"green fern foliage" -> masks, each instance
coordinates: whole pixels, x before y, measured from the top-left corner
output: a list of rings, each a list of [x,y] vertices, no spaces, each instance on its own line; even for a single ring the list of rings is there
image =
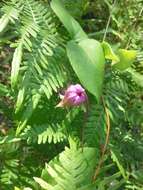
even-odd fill
[[[0,190],[106,190],[143,190],[143,183],[143,156],[143,92],[143,73],[142,16],[143,12],[141,0],[119,1],[113,1],[65,0],[2,0],[0,4],[0,123]],[[68,104],[69,98],[73,99],[65,95],[71,84],[81,84],[85,90],[86,101],[78,106],[73,103]],[[63,107],[56,106],[62,101]]]
[[[63,42],[62,38],[58,34],[55,27],[54,22],[52,22],[53,18],[51,11],[49,7],[45,8],[44,5],[33,0],[28,0],[24,2],[21,2],[23,7],[17,18],[18,21],[13,24],[18,25],[17,31],[19,38],[13,45],[17,47],[15,50],[12,62],[11,79],[11,83],[13,88],[20,88],[18,95],[15,112],[18,113],[22,108],[25,109],[24,113],[19,121],[19,126],[16,133],[18,133],[24,128],[27,122],[36,108],[42,96],[46,95],[48,99],[52,96],[55,91],[56,93],[58,89],[62,87],[64,82],[65,82],[65,78],[62,73],[64,72],[64,66],[63,62],[64,50],[62,46]],[[11,3],[6,6],[10,7],[15,5],[11,4]],[[21,74],[24,76],[21,80]],[[26,58],[22,59],[26,56]],[[60,60],[57,62],[56,60]]]
[[[91,106],[89,113],[89,114],[88,118],[84,133],[85,145],[87,142],[88,146],[93,146],[98,148],[102,145],[104,144],[105,140],[106,132],[106,128],[105,113],[104,109],[102,105],[96,105],[98,104]]]
[[[4,5],[2,10],[4,14],[0,20],[0,33],[3,32],[3,31],[7,26],[9,22],[10,22],[14,23],[18,18],[20,10],[22,10],[22,6],[21,1],[14,0],[10,0],[12,1],[9,1],[5,6]]]
[[[48,142],[49,143],[53,142],[56,143],[61,142],[66,139],[66,135],[64,133],[61,129],[61,126],[57,124],[58,125],[50,125],[52,126],[44,124],[40,126],[27,126],[27,127],[24,131],[23,135],[22,136],[23,139],[27,140],[28,145],[30,143],[37,143],[39,144]]]
[[[81,149],[77,149],[76,144],[73,143],[75,142],[71,142],[71,146],[70,148],[66,147],[64,152],[61,153],[58,157],[53,160],[48,164],[46,164],[44,171],[43,169],[42,178],[44,179],[45,175],[48,180],[49,181],[44,181],[41,179],[36,177],[34,178],[36,182],[38,182],[40,186],[44,189],[51,189],[63,190],[69,188],[67,189],[76,190],[82,190],[89,189],[89,190],[94,188],[94,186],[92,183],[93,167],[96,163],[97,159],[96,156],[96,152],[94,148],[84,148],[83,151]],[[83,175],[84,172],[87,175]],[[48,176],[45,174],[48,173]]]

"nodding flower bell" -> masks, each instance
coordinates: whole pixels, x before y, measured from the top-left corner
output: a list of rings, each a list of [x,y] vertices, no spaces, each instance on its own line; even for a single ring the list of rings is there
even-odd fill
[[[75,84],[77,85],[70,85],[65,92],[64,95],[60,95],[61,99],[61,100],[57,106],[55,107],[65,107],[78,106],[86,102],[87,100],[87,96],[85,90],[80,84]]]

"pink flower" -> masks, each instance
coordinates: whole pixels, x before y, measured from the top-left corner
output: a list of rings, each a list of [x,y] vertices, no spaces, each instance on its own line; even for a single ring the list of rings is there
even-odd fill
[[[70,85],[65,92],[66,93],[62,96],[61,97],[62,100],[60,102],[56,107],[74,106],[76,106],[81,105],[81,104],[86,102],[87,100],[87,96],[84,88],[81,88],[83,87],[79,84],[75,84],[77,85]]]

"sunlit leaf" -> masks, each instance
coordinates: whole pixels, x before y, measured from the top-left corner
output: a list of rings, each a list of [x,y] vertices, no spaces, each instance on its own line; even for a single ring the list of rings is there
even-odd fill
[[[105,58],[111,60],[112,62],[112,64],[119,62],[119,58],[118,57],[114,52],[112,48],[109,43],[108,43],[104,41],[103,43],[102,41],[102,45],[104,52]]]
[[[11,84],[13,88],[16,86],[18,78],[19,71],[22,58],[22,45],[20,44],[16,49],[14,53],[12,62],[11,77]]]
[[[34,179],[43,189],[48,190],[53,189],[52,186],[47,183],[42,179],[37,177],[34,177]]]
[[[7,25],[9,21],[9,19],[7,15],[5,13],[5,16],[4,14],[0,20],[0,32],[2,32],[5,28]]]
[[[123,71],[130,67],[136,58],[137,54],[138,53],[134,50],[130,50],[120,49],[118,51],[118,55],[120,60],[119,62],[113,65],[113,68],[117,69],[121,71]]]
[[[104,63],[105,63],[103,51],[100,43],[95,40],[90,39],[87,39],[83,40],[78,44],[72,41],[69,42],[67,46],[67,53],[71,64],[75,72],[79,78],[81,82],[87,90],[95,96],[96,96],[97,100],[99,100],[101,93],[102,89],[102,85],[104,76]]]
[[[51,6],[53,10],[59,18],[60,20],[68,31],[73,39],[78,40],[87,38],[87,36],[85,32],[83,30],[79,24],[69,13],[64,7],[61,2],[60,0],[52,0],[51,5]]]

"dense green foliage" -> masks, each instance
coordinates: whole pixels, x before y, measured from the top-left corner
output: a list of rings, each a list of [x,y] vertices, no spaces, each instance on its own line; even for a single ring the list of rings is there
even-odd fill
[[[143,45],[142,41],[143,29],[143,0],[122,0],[118,1],[106,0],[36,0],[9,0],[0,2],[0,72],[0,190],[76,190],[143,190],[143,53]],[[88,110],[85,109],[84,105],[70,108],[57,108],[60,93],[70,85],[71,84],[81,83],[86,90],[88,97]]]

